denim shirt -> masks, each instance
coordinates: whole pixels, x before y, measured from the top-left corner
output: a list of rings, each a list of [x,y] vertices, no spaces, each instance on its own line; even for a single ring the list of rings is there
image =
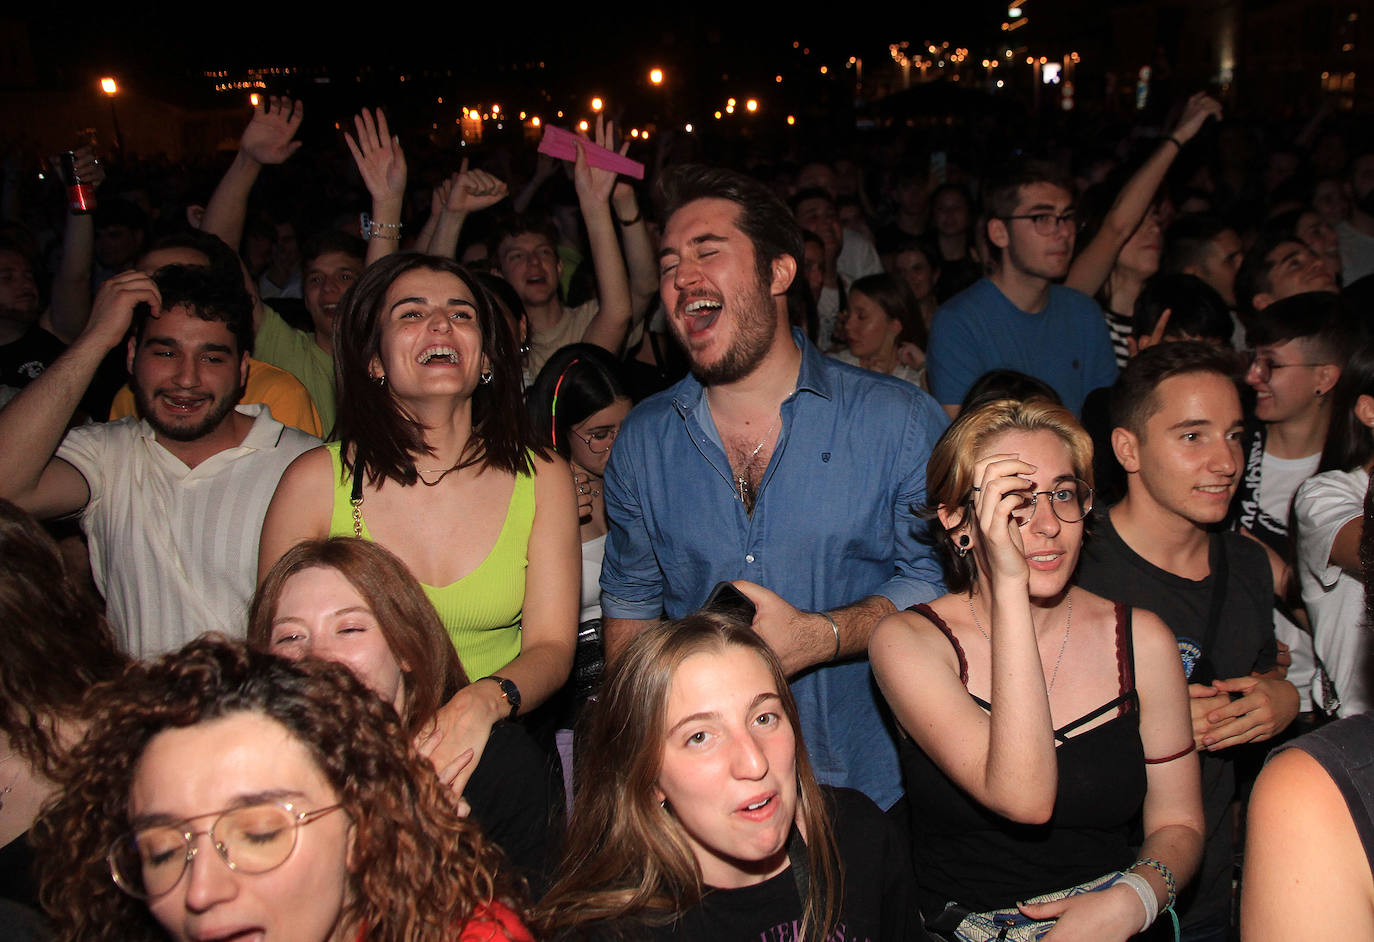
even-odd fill
[[[801,611],[831,610],[879,594],[901,609],[942,595],[941,573],[915,512],[926,500],[926,466],[933,444],[949,421],[931,397],[912,385],[825,358],[796,330],[793,334],[803,356],[796,389],[781,405],[781,433],[758,490],[753,516],[747,515],[735,489],[734,476],[699,383],[692,377],[634,407],[619,433],[606,471],[604,492],[609,530],[601,579],[603,616],[634,619],[678,618],[697,610],[719,580],[747,579],[767,587]],[[895,746],[866,658],[856,658],[803,671],[792,680],[809,757],[820,782],[862,790],[885,809],[903,794]]]

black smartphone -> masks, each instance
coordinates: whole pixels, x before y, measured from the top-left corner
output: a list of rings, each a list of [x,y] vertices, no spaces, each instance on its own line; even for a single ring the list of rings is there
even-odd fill
[[[701,610],[712,610],[736,617],[746,623],[752,623],[756,612],[756,605],[728,581],[723,581],[716,584],[703,605]]]

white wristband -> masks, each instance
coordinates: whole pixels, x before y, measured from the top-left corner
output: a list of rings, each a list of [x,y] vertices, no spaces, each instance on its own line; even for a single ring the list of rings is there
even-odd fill
[[[1115,882],[1130,886],[1138,895],[1145,909],[1145,920],[1141,931],[1148,929],[1154,922],[1158,914],[1158,902],[1155,892],[1144,877],[1132,871],[1127,871]]]

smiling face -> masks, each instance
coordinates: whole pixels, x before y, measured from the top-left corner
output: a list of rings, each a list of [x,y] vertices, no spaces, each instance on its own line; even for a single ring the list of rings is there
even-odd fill
[[[1029,593],[1032,598],[1053,598],[1061,593],[1075,571],[1083,536],[1084,522],[1066,523],[1060,520],[1051,507],[1053,494],[1038,493],[1027,522],[1018,529],[1029,570]],[[1008,431],[994,437],[986,445],[979,459],[996,454],[1013,454],[1036,468],[1027,485],[1027,491],[1040,492],[1071,488],[1079,475],[1066,442],[1052,431],[1042,429],[1035,431]]]
[[[488,366],[482,347],[482,338],[475,297],[463,280],[449,272],[418,268],[400,274],[387,290],[379,320],[381,327],[379,353],[370,366],[374,379],[384,376],[392,394],[402,400],[438,395],[471,395]]]
[[[526,307],[542,307],[555,299],[563,269],[555,247],[542,233],[525,232],[502,240],[498,247],[497,258],[501,274],[515,289]]]
[[[338,570],[326,567],[313,567],[296,572],[283,585],[271,621],[270,652],[293,659],[311,656],[343,664],[370,689],[404,716],[405,685],[403,669],[392,652],[374,611],[355,586]]]
[[[171,891],[148,902],[149,910],[176,942],[229,939],[329,942],[352,938],[357,928],[341,925],[341,913],[351,897],[348,865],[351,825],[342,810],[325,814],[296,830],[294,849],[281,865],[261,875],[231,871],[206,834],[220,811],[265,801],[287,801],[306,813],[336,804],[340,800],[305,746],[279,723],[258,713],[240,712],[187,727],[167,729],[150,739],[136,765],[129,794],[129,816],[133,825],[184,822],[187,830],[197,832],[193,844],[194,856]]]
[[[1255,362],[1246,372],[1245,380],[1256,392],[1255,414],[1258,419],[1267,423],[1308,423],[1316,420],[1324,405],[1324,395],[1334,385],[1333,364],[1324,363],[1319,349],[1303,337],[1284,342],[1257,346],[1255,350]],[[1261,360],[1269,363],[1269,378],[1261,381],[1258,365]]]
[[[1300,241],[1282,242],[1265,256],[1268,271],[1269,291],[1256,295],[1255,306],[1259,308],[1295,295],[1312,291],[1334,292],[1338,290],[1335,280],[1322,259]]]
[[[849,294],[848,318],[844,327],[851,353],[857,357],[864,358],[890,355],[895,347],[896,341],[901,332],[902,326],[899,320],[889,317],[880,305],[868,295],[856,291]]]
[[[225,322],[198,318],[183,307],[175,307],[147,320],[140,337],[130,341],[128,360],[131,377],[130,383],[139,415],[149,423],[160,438],[189,443],[212,434],[228,419],[241,397],[247,376],[247,358],[237,350],[237,342]]]
[[[737,224],[741,207],[730,200],[705,197],[691,202],[674,212],[666,224],[660,256],[660,290],[673,332],[687,352],[693,373],[705,386],[733,382],[752,373],[767,355],[786,310],[779,304],[795,273],[795,260],[787,254],[771,261],[769,278],[760,278],[754,245]]]
[[[572,461],[578,466],[597,475],[603,475],[615,438],[631,407],[631,401],[622,398],[614,401],[609,405],[570,427],[569,448]]]
[[[742,647],[728,646],[695,653],[684,659],[675,672],[668,697],[663,756],[655,796],[682,825],[707,885],[731,889],[759,883],[784,869],[787,862],[787,841],[796,816],[798,787],[795,734],[784,713],[774,677],[759,654]]]
[[[303,276],[303,299],[315,329],[317,341],[327,348],[332,341],[335,315],[340,301],[352,283],[357,279],[363,268],[362,260],[343,252],[324,252],[306,264]]]
[[[1241,405],[1235,386],[1227,377],[1215,372],[1195,372],[1172,376],[1160,382],[1150,397],[1155,410],[1145,422],[1140,435],[1123,428],[1113,430],[1113,444],[1119,461],[1128,473],[1131,501],[1140,501],[1160,517],[1170,517],[1203,527],[1224,519],[1243,467]]]

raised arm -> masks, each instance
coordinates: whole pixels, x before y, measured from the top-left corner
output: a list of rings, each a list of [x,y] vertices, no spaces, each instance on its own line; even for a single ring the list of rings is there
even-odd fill
[[[647,226],[633,186],[623,179],[616,184],[611,197],[612,208],[621,231],[626,264],[628,269],[632,311],[634,318],[641,318],[659,293],[659,270],[649,238]]]
[[[619,355],[630,327],[633,311],[627,272],[612,218],[610,200],[617,176],[616,172],[592,167],[579,140],[574,176],[579,203],[588,233],[598,290],[599,312],[586,328],[582,340],[602,347],[614,355]],[[613,126],[598,116],[596,131],[597,144],[613,149]],[[622,154],[628,147],[627,143],[621,147]]]
[[[74,213],[68,210],[64,232],[62,256],[59,268],[53,280],[51,302],[48,310],[40,318],[39,324],[69,345],[81,333],[89,318],[92,304],[91,275],[93,252],[93,216],[88,213]],[[98,189],[105,177],[104,168],[88,146],[75,151],[74,172],[79,180]]]
[[[71,417],[96,370],[108,352],[123,340],[131,321],[134,305],[148,302],[156,311],[161,309],[160,293],[151,278],[135,270],[114,276],[104,284],[96,298],[88,324],[72,345],[4,408],[0,410],[0,494],[40,519],[70,513],[83,508],[91,497],[86,479],[70,464],[54,457]]]
[[[372,199],[372,232],[364,234],[368,241],[365,262],[369,265],[384,256],[398,252],[400,243],[401,217],[407,174],[406,162],[398,138],[390,134],[384,112],[378,107],[373,118],[365,108],[355,119],[356,139],[345,130],[345,140]]]
[[[1161,140],[1154,152],[1127,182],[1112,205],[1098,233],[1089,244],[1081,249],[1071,266],[1065,285],[1090,296],[1095,295],[1105,282],[1121,249],[1143,220],[1165,175],[1183,147],[1193,138],[1208,118],[1221,116],[1221,105],[1203,91],[1190,97],[1174,132]]]
[[[518,213],[526,212],[534,197],[547,181],[557,172],[558,166],[557,161],[552,157],[541,152],[537,157],[535,171],[531,178],[513,199],[513,209]]]
[[[303,104],[284,96],[269,96],[265,104],[260,104],[253,109],[253,114],[241,137],[239,151],[206,205],[200,228],[217,236],[237,252],[242,238],[249,194],[264,165],[283,163],[300,148],[301,142],[293,140],[303,119]]]
[[[435,228],[424,250],[431,254],[451,258],[455,256],[462,227],[468,215],[487,208],[499,202],[507,196],[507,184],[483,170],[469,170],[469,161],[464,157],[459,171],[450,178],[446,197]]]
[[[875,630],[869,649],[875,676],[898,722],[939,768],[983,807],[1016,822],[1038,824],[1050,820],[1057,794],[1057,767],[1047,691],[1032,617],[1028,583],[1029,572],[1019,528],[1010,515],[1033,467],[1005,453],[982,459],[975,465],[972,521],[966,509],[941,510],[942,525],[970,529],[980,575],[975,596],[968,602],[983,609],[990,632],[990,713],[978,708],[964,689],[952,645],[929,620],[905,611],[883,619]],[[964,601],[949,596],[952,607]]]

